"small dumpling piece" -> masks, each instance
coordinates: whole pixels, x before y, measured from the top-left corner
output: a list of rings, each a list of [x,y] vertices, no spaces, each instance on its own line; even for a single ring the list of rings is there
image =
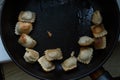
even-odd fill
[[[18,18],[18,21],[27,22],[31,23],[35,22],[35,18],[36,16],[34,12],[30,11],[21,11]]]
[[[61,49],[59,48],[55,48],[57,49],[49,49],[45,51],[43,52],[45,52],[45,56],[48,61],[59,60],[61,60],[63,58]]]
[[[64,61],[61,65],[64,71],[68,71],[73,69],[77,67],[77,59],[74,55],[74,52],[72,52],[71,55],[71,57],[70,57]]]
[[[43,56],[39,58],[38,61],[41,66],[42,67],[44,71],[48,72],[54,70],[55,69],[55,65],[51,62],[46,59],[45,56]]]
[[[93,53],[93,49],[88,47],[84,48],[80,48],[80,52],[77,58],[79,62],[86,64],[89,64],[92,58]]]
[[[29,63],[33,63],[37,61],[39,57],[39,53],[36,51],[35,50],[26,48],[26,51],[23,57],[24,57],[25,61]]]
[[[18,42],[20,44],[24,47],[29,48],[34,48],[37,43],[33,38],[26,34],[22,34],[19,39]]]
[[[102,17],[99,10],[97,10],[93,13],[92,18],[92,22],[96,25],[103,23],[102,22]]]
[[[52,37],[52,33],[49,31],[47,31],[48,37]]]
[[[17,35],[21,35],[22,33],[29,34],[32,30],[33,27],[31,23],[21,22],[17,22],[16,24],[15,31],[16,36]]]
[[[102,36],[104,37],[96,38],[95,37],[94,45],[95,49],[105,49],[106,47],[106,36]]]
[[[94,39],[88,36],[83,36],[79,38],[78,43],[80,46],[87,46],[91,45],[94,41]]]
[[[95,38],[102,37],[106,35],[107,35],[107,30],[105,29],[103,24],[99,24],[101,25],[95,25],[91,26],[91,28],[93,35]]]

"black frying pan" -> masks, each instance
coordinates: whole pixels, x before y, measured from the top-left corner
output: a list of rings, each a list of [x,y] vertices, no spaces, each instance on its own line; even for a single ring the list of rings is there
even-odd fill
[[[1,19],[1,34],[3,43],[8,53],[11,58],[21,69],[30,74],[40,79],[62,80],[76,79],[81,78],[88,75],[96,70],[102,66],[109,57],[114,48],[119,36],[119,10],[117,5],[116,0],[6,0],[3,7]],[[23,58],[23,57],[25,50],[22,46],[17,43],[19,36],[16,36],[14,32],[15,25],[18,20],[18,16],[21,10],[22,11],[24,10],[28,10],[33,11],[37,14],[36,20],[34,24],[34,28],[32,32],[30,34],[38,43],[36,47],[34,49],[38,51],[39,51],[41,57],[43,54],[44,50],[58,47],[62,49],[64,58],[63,60],[54,62],[56,64],[56,68],[54,71],[45,73],[37,62],[33,64],[26,63]],[[92,37],[92,35],[90,29],[91,24],[92,26],[91,19],[92,13],[96,10],[100,10],[101,13],[103,18],[103,23],[108,32],[107,39],[107,45],[106,49],[102,50],[96,50],[95,49],[93,58],[90,64],[86,65],[81,63],[78,63],[78,67],[75,69],[71,71],[65,72],[63,71],[60,65],[61,62],[70,56],[71,51],[75,50],[75,55],[76,57],[79,52],[79,46],[77,42],[80,36],[87,35]],[[51,31],[53,35],[50,39],[45,31],[47,31]]]

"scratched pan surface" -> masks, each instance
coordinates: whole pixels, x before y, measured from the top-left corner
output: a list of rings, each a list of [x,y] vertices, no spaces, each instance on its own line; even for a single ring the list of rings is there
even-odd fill
[[[62,80],[75,79],[81,78],[88,75],[103,65],[103,64],[108,58],[110,56],[113,49],[116,43],[118,38],[119,28],[119,16],[117,4],[115,0],[6,0],[3,7],[1,19],[1,32],[2,40],[7,51],[12,60],[23,70],[31,75],[36,77],[40,79]],[[26,63],[23,58],[24,52],[25,54],[25,49],[20,45],[17,43],[19,36],[14,35],[14,31],[15,25],[18,20],[18,16],[20,12],[25,10],[29,10],[32,11],[36,13],[36,20],[34,24],[33,22],[33,30],[29,35],[33,37],[37,42],[37,47],[36,45],[34,49],[38,51],[42,57],[44,50],[49,49],[57,48],[61,48],[63,53],[64,59],[60,61],[54,61],[54,62],[56,66],[55,70],[52,71],[47,73],[43,71],[41,67],[37,62],[33,64]],[[107,39],[107,45],[106,49],[102,50],[95,50],[94,53],[93,58],[90,64],[86,65],[81,63],[78,63],[78,67],[76,69],[66,72],[64,72],[60,65],[66,58],[70,57],[70,53],[75,50],[75,56],[77,56],[79,52],[79,48],[80,48],[77,42],[80,36],[84,36],[85,35],[93,37],[90,30],[90,26],[92,25],[91,21],[91,17],[93,13],[95,10],[100,10],[101,14],[103,18],[103,23],[108,32]],[[49,39],[47,32],[48,31],[52,32],[53,36]]]

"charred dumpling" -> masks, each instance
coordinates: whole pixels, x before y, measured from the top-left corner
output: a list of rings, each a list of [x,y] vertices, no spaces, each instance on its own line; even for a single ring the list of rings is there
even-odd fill
[[[17,22],[15,28],[15,34],[17,35],[21,35],[23,33],[28,34],[32,31],[33,27],[31,23],[21,22]]]
[[[105,49],[106,47],[106,36],[102,36],[104,37],[96,38],[95,37],[94,45],[95,49]]]
[[[106,35],[107,35],[107,30],[105,29],[103,24],[99,24],[101,25],[95,25],[91,26],[91,29],[93,34],[95,38],[102,37]]]
[[[78,43],[80,46],[87,46],[91,45],[94,41],[94,39],[88,36],[83,36],[79,38]]]
[[[35,18],[36,16],[34,12],[30,11],[21,11],[18,18],[18,21],[27,22],[31,23],[35,22]]]
[[[45,56],[48,61],[57,60],[61,60],[63,58],[61,49],[59,48],[55,48],[57,49],[49,49],[45,51],[43,52],[45,52]]]
[[[26,34],[22,34],[19,39],[18,42],[20,44],[24,47],[28,48],[32,48],[35,47],[35,46],[37,43],[33,38]]]
[[[74,52],[72,52],[71,55],[72,56],[67,59],[61,64],[64,71],[68,71],[73,69],[77,67],[77,59],[74,55]]]
[[[46,59],[45,56],[43,56],[39,58],[38,61],[44,71],[48,72],[54,70],[55,69],[55,65],[51,62]]]
[[[79,62],[86,64],[89,64],[92,58],[93,53],[93,49],[88,47],[84,48],[80,48],[80,52],[77,58]]]
[[[33,63],[37,61],[39,57],[39,53],[36,51],[35,50],[26,48],[26,53],[25,51],[24,57],[25,61],[29,63]]]
[[[102,23],[102,17],[99,10],[96,10],[93,14],[92,18],[92,22],[97,25]]]

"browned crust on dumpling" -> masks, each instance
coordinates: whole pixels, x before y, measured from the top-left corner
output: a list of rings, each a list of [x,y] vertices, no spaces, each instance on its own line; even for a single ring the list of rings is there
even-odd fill
[[[106,36],[104,36],[102,37],[93,39],[96,41],[94,41],[94,45],[95,49],[105,49],[106,47]]]
[[[35,47],[37,43],[33,38],[26,34],[22,34],[18,40],[18,43],[22,45],[22,46],[27,48],[31,48]]]
[[[35,20],[36,16],[34,12],[30,11],[21,11],[18,18],[18,21],[27,22],[31,23],[35,22]],[[28,14],[28,15],[27,16],[27,14]]]
[[[22,44],[26,43],[26,34],[22,34],[19,39],[18,42]]]
[[[105,29],[103,24],[99,24],[101,25],[95,25],[91,26],[91,29],[93,34],[95,38],[101,37],[107,35],[107,33],[106,29]]]
[[[23,33],[28,34],[32,31],[32,27],[33,28],[31,23],[21,22],[18,22],[16,23],[15,32],[16,35],[21,35]]]

